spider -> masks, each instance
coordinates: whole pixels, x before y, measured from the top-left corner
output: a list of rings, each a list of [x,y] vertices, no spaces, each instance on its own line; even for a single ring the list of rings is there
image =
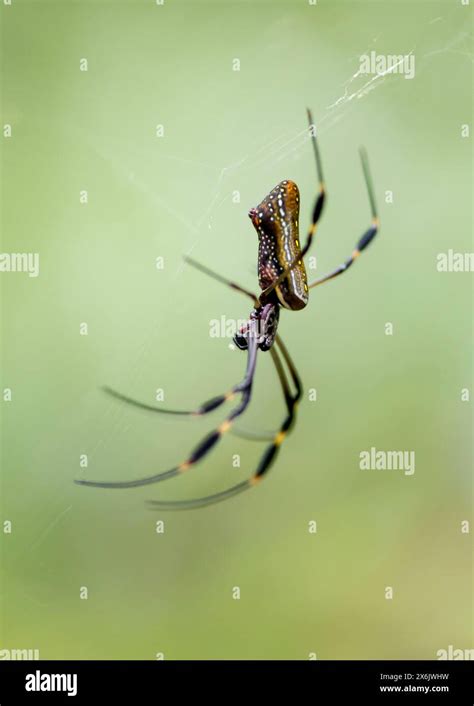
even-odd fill
[[[121,400],[140,408],[160,413],[200,417],[213,411],[237,397],[239,402],[222,422],[198,443],[184,461],[169,470],[129,481],[101,481],[75,480],[80,485],[104,488],[129,488],[151,484],[183,474],[202,461],[245,411],[250,403],[258,351],[269,351],[279,379],[286,407],[286,415],[278,431],[272,435],[255,471],[249,478],[222,491],[207,496],[179,501],[148,501],[150,508],[172,510],[198,508],[225,500],[259,484],[274,463],[283,442],[294,426],[297,406],[302,394],[302,383],[292,359],[277,330],[281,307],[293,311],[302,309],[308,304],[309,290],[331,280],[347,271],[376,235],[379,224],[371,176],[366,151],[361,148],[360,157],[372,215],[371,225],[362,236],[348,259],[328,274],[308,285],[303,258],[310,248],[326,199],[322,165],[312,114],[308,108],[307,113],[319,185],[305,244],[301,249],[299,238],[299,214],[300,202],[298,186],[291,180],[283,180],[248,214],[258,234],[258,275],[260,291],[257,295],[190,258],[185,258],[187,262],[205,274],[252,299],[253,307],[246,324],[239,329],[233,340],[238,348],[247,352],[247,363],[244,378],[227,392],[205,402],[195,410],[177,410],[160,408],[142,403],[106,387],[108,393]],[[290,390],[290,377],[295,391]]]

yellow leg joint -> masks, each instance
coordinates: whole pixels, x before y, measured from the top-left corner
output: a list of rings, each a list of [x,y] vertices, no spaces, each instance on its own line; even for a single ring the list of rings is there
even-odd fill
[[[276,446],[280,446],[284,440],[287,432],[281,431],[275,436],[274,443]]]
[[[220,434],[224,434],[231,428],[232,424],[232,422],[228,420],[225,420],[217,429],[217,430]]]

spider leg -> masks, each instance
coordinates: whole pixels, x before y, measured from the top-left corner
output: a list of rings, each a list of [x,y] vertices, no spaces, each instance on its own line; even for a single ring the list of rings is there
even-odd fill
[[[368,230],[363,235],[358,242],[350,257],[343,263],[331,272],[309,285],[310,289],[332,279],[345,272],[359,256],[364,249],[368,246],[378,232],[379,222],[376,205],[372,181],[369,166],[367,154],[365,150],[361,148],[360,154],[363,172],[370,203],[372,218],[372,223]]]
[[[292,397],[287,379],[280,359],[273,346],[270,351],[280,382],[287,407],[288,409]],[[239,428],[232,431],[233,435],[247,440],[260,442],[263,441],[271,441],[277,432],[273,431],[269,432],[256,432],[249,430]]]
[[[302,394],[302,382],[295,365],[287,349],[280,336],[277,333],[276,341],[281,351],[288,368],[290,372],[291,377],[296,390],[295,400],[298,404]]]
[[[200,417],[213,411],[226,402],[231,400],[240,392],[242,383],[239,383],[223,394],[210,399],[203,403],[196,410],[178,410],[158,407],[141,402],[129,397],[106,386],[102,388],[106,393],[115,398],[137,408],[161,414]]]
[[[287,409],[286,417],[262,456],[255,472],[251,477],[223,491],[211,495],[193,499],[180,501],[147,501],[148,506],[154,510],[179,510],[196,509],[223,501],[257,485],[268,471],[274,462],[283,442],[293,427],[297,405],[301,395],[301,382],[295,367],[287,350],[279,337],[277,337],[278,343],[297,389],[295,396],[287,395],[287,389],[280,378],[284,392]],[[282,370],[282,367],[276,369]]]
[[[256,304],[258,300],[255,294],[244,288],[238,284],[224,277],[196,261],[188,256],[184,256],[184,260],[189,264],[201,272],[214,279],[247,296]]]
[[[250,297],[256,303],[257,299],[256,295],[246,290],[234,282],[227,279],[210,269],[185,255],[185,261],[200,271],[223,284],[232,288]],[[165,410],[148,405],[144,405],[128,398],[107,388],[106,391],[123,400],[151,411],[164,412],[174,414],[186,414],[201,415],[216,408],[212,404],[214,400],[204,404],[198,412],[190,412],[175,410]],[[231,433],[236,436],[254,441],[270,441],[273,437],[275,432],[258,433],[242,429],[233,429]],[[281,368],[281,364],[277,356],[274,360],[281,382],[288,388],[284,374]],[[225,401],[225,395],[220,398],[214,398],[218,405]],[[272,356],[275,356],[274,350],[270,349]],[[206,409],[207,405],[211,405],[211,409]],[[279,365],[281,372],[278,370]],[[284,383],[282,381],[282,374]]]
[[[232,388],[226,393],[210,399],[205,402],[195,410],[183,410],[164,408],[159,407],[136,400],[107,386],[102,387],[104,392],[117,399],[130,405],[146,411],[150,411],[156,413],[183,416],[201,416],[213,411],[226,402],[232,399],[238,391],[238,385]],[[255,304],[257,300],[256,295],[245,289],[236,283],[223,277],[205,266],[186,256],[185,261],[200,271],[216,280],[249,297]]]
[[[314,205],[311,223],[307,233],[306,243],[297,256],[283,272],[265,289],[261,293],[259,297],[259,303],[263,304],[271,293],[277,287],[286,279],[289,273],[304,257],[310,247],[319,222],[325,201],[326,196],[325,185],[323,177],[322,162],[315,134],[315,127],[311,111],[307,108],[307,113],[312,144],[315,158],[319,188]]]
[[[226,433],[230,430],[235,419],[245,411],[250,401],[258,347],[258,339],[256,335],[249,337],[249,343],[246,374],[243,380],[237,387],[242,396],[241,402],[232,411],[221,424],[200,441],[190,454],[187,459],[178,465],[166,471],[129,481],[99,481],[75,480],[75,484],[87,486],[105,488],[124,488],[137,487],[154,483],[182,474],[202,460]]]

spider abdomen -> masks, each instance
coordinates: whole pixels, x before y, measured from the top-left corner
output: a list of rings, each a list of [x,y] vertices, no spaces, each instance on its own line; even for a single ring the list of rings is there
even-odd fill
[[[301,253],[299,238],[299,206],[300,202],[298,186],[292,181],[284,179],[262,201],[258,206],[250,211],[249,215],[259,237],[258,262],[258,270],[259,284],[262,290],[270,286],[284,270],[290,266]],[[304,308],[308,301],[308,289],[306,272],[304,263],[301,258],[282,282],[275,289],[276,301],[287,309],[296,310]]]

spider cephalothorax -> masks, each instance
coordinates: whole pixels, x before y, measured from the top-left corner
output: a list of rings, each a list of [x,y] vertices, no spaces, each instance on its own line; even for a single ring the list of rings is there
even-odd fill
[[[275,341],[279,319],[279,310],[280,308],[278,304],[269,303],[253,310],[250,315],[249,320],[238,332],[234,337],[234,342],[237,347],[242,350],[247,350],[249,346],[249,337],[256,337],[259,349],[263,351],[268,351]]]

